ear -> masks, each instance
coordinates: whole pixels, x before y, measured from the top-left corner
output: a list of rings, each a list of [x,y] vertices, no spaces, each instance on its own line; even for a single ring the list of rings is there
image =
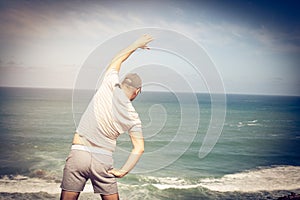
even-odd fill
[[[136,96],[137,95],[141,92],[141,88],[138,88],[135,92]]]

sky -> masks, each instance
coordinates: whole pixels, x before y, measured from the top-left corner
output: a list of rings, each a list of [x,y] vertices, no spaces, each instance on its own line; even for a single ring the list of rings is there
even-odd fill
[[[133,30],[151,27],[174,31],[189,38],[203,48],[214,64],[225,89],[226,93],[277,95],[300,95],[299,63],[300,47],[300,3],[295,0],[280,0],[276,1],[264,0],[242,0],[222,1],[212,0],[192,1],[188,0],[182,1],[177,0],[151,1],[132,0],[100,1],[46,1],[33,0],[21,1],[15,0],[13,1],[0,1],[0,86],[17,87],[62,88],[74,88],[79,73],[86,61],[97,48],[101,48],[103,43],[113,40],[117,36]],[[119,50],[121,46],[111,41],[112,46],[107,51]],[[153,45],[158,48],[164,41],[158,38]],[[170,67],[181,68],[175,64],[175,59],[166,64]],[[171,81],[172,77],[166,75],[161,77]],[[171,36],[168,42],[176,46],[176,41],[171,40]],[[187,70],[187,77],[192,77],[192,72]],[[161,57],[160,63],[164,58],[163,53],[156,56]],[[180,82],[174,88],[180,90]],[[203,91],[203,86],[199,86],[199,91]],[[192,53],[187,49],[187,54]]]

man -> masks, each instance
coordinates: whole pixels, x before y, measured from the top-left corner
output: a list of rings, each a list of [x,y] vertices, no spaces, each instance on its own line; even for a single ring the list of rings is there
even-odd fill
[[[102,83],[99,89],[94,96],[82,117],[75,133],[71,152],[66,161],[61,186],[62,190],[60,199],[65,200],[78,199],[79,196],[85,185],[87,180],[90,179],[95,193],[100,193],[101,198],[105,200],[119,199],[116,180],[115,178],[121,178],[127,174],[137,163],[144,150],[144,141],[139,117],[131,103],[141,91],[142,82],[140,78],[137,74],[127,74],[121,84],[119,81],[119,72],[122,64],[137,48],[148,49],[147,44],[154,39],[148,35],[144,35],[114,57],[106,72]],[[127,160],[121,169],[116,169],[112,168],[113,163],[112,154],[116,146],[116,140],[118,136],[127,131],[129,134],[133,147],[132,151]]]

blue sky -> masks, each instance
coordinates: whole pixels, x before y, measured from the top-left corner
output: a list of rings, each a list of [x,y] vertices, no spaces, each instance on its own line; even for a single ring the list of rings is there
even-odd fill
[[[1,27],[0,38],[0,86],[62,88],[72,88],[82,64],[94,49],[109,39],[123,32],[146,27],[154,27],[172,30],[183,34],[195,41],[204,48],[214,63],[222,78],[227,93],[261,94],[300,95],[299,65],[300,41],[300,15],[298,11],[300,7],[298,1],[265,1],[245,1],[241,0],[225,1],[167,1],[128,1],[0,1],[0,23]]]

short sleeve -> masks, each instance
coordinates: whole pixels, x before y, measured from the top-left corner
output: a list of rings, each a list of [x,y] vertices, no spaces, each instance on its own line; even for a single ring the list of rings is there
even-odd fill
[[[129,128],[128,132],[142,132],[142,125],[139,117],[135,110],[133,111],[131,111],[133,112],[129,114],[132,116],[130,116],[132,124],[130,125],[133,125]]]
[[[105,75],[103,80],[102,85],[104,85],[108,87],[109,87],[112,91],[116,84],[119,84],[119,76],[118,71],[114,69],[111,69],[107,71]]]
[[[117,87],[114,91],[113,100],[113,109],[112,107],[113,114],[113,118],[115,122],[115,126],[119,132],[120,133],[122,133],[128,131],[128,132],[132,131],[137,132],[141,132],[142,128],[141,121],[138,114],[135,110],[130,101],[125,95],[122,89],[118,88]]]

